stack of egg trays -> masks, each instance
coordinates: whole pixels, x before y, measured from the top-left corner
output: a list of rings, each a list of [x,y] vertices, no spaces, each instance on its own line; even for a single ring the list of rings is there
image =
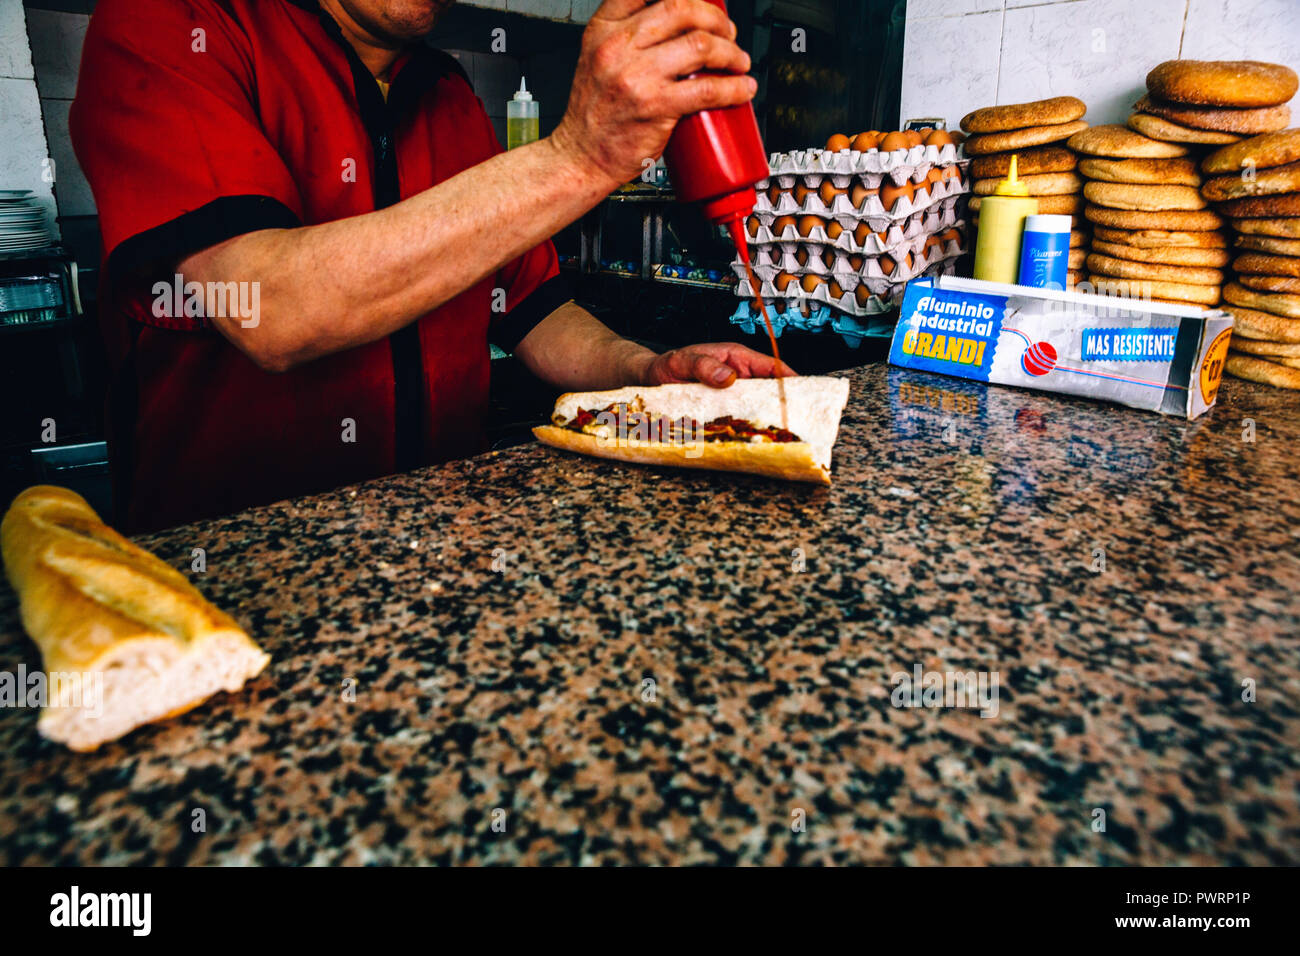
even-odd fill
[[[757,185],[761,191],[754,213],[760,225],[750,237],[754,270],[765,300],[794,302],[803,300],[829,305],[855,316],[870,315],[889,310],[900,298],[907,281],[944,262],[954,261],[966,251],[963,195],[969,192],[966,160],[955,145],[919,146],[893,152],[840,150],[837,154],[818,149],[771,155],[770,177]],[[957,167],[962,176],[943,179],[927,187],[924,197],[915,202],[903,196],[887,211],[877,195],[869,195],[855,208],[846,194],[837,195],[828,207],[816,190],[828,177],[836,188],[845,189],[860,181],[867,189],[878,189],[884,181],[924,183],[933,167]],[[843,228],[834,240],[817,224],[803,237],[788,223],[779,236],[772,231],[777,217],[808,215],[836,222]],[[779,291],[773,282],[780,272],[800,277],[812,274],[835,279],[843,294],[836,298],[826,282],[809,294],[796,281]],[[754,293],[739,257],[732,265],[739,280],[735,294],[750,299]],[[879,265],[882,254],[899,261],[906,255],[913,257],[910,268],[897,267],[887,276]],[[928,242],[931,236],[956,228],[961,238],[938,244]],[[790,190],[800,181],[810,189],[802,204],[796,204]],[[862,221],[871,232],[861,244],[853,232]],[[773,207],[766,190],[774,185],[783,191]],[[870,294],[865,304],[859,303],[855,291],[861,283]],[[849,256],[863,256],[865,260],[858,270],[849,263]],[[795,258],[802,247],[807,253],[802,265]],[[824,261],[828,251],[833,262]]]

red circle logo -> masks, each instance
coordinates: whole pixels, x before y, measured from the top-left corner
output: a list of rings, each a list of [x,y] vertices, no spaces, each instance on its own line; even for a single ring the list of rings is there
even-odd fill
[[[1027,373],[1034,376],[1045,375],[1055,367],[1058,355],[1055,349],[1049,342],[1039,342],[1029,347],[1022,356],[1022,366]]]

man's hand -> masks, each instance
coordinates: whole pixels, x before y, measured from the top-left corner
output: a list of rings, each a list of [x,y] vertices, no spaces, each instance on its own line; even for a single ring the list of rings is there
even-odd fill
[[[630,181],[643,171],[645,160],[660,157],[678,118],[698,111],[749,102],[757,91],[756,81],[744,74],[750,67],[750,57],[734,43],[736,29],[723,10],[704,0],[606,0],[587,24],[566,114],[551,138],[563,152],[597,167],[616,185]],[[691,76],[702,70],[734,75]]]
[[[653,357],[644,374],[644,384],[653,385],[690,382],[699,382],[719,388],[730,386],[737,378],[774,377],[776,366],[774,358],[736,343],[704,343],[673,350]],[[782,361],[779,373],[782,377],[798,374]]]

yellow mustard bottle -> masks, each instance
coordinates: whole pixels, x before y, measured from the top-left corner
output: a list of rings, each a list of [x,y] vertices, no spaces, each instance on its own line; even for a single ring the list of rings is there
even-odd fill
[[[1038,211],[1037,199],[1030,197],[1028,186],[1017,179],[1017,157],[1014,153],[1010,159],[1008,174],[995,188],[994,193],[983,198],[978,209],[979,218],[973,275],[977,279],[1015,285],[1018,279],[1025,219]]]

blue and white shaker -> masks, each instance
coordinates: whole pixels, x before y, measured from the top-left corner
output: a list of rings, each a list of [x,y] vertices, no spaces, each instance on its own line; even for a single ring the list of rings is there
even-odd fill
[[[1071,215],[1034,214],[1025,218],[1018,284],[1026,286],[1061,290],[1065,288],[1067,279]]]

